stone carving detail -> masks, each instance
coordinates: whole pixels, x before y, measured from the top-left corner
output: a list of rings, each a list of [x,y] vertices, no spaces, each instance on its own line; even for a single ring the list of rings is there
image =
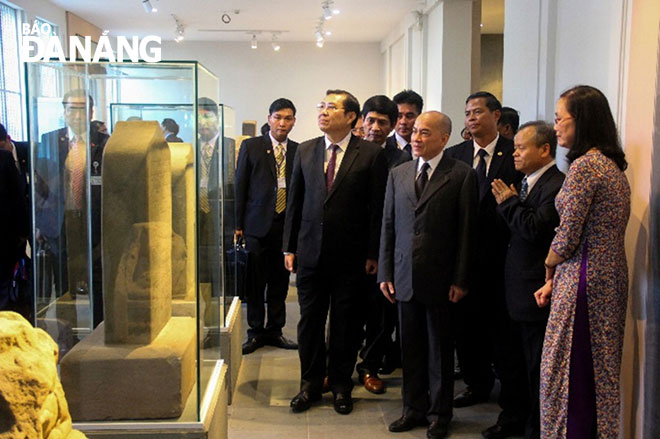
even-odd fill
[[[0,378],[0,439],[82,439],[87,436],[72,428],[72,422],[67,403],[57,372],[58,346],[45,331],[33,328],[23,317],[15,312],[0,312]]]

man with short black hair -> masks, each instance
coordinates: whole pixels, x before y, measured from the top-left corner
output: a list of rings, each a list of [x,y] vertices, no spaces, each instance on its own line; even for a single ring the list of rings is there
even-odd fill
[[[351,377],[356,359],[360,309],[356,306],[365,275],[376,273],[382,205],[387,174],[387,164],[381,147],[353,136],[351,132],[360,114],[360,105],[356,98],[346,90],[328,90],[324,98],[318,105],[318,127],[325,135],[299,144],[294,161],[288,198],[283,243],[285,265],[289,271],[297,270],[297,282],[300,313],[298,336],[301,376],[300,392],[291,400],[292,412],[297,413],[309,409],[314,401],[320,400],[327,363],[328,381],[334,397],[334,410],[340,414],[349,414],[353,408],[351,393],[353,386]],[[326,357],[325,326],[328,310],[330,314],[329,344]]]
[[[515,170],[513,159],[513,143],[498,134],[497,125],[501,112],[501,103],[490,93],[482,91],[471,95],[466,99],[465,122],[473,138],[447,149],[446,154],[463,161],[475,169],[479,188],[479,209],[476,234],[477,238],[477,256],[471,293],[461,305],[464,315],[462,328],[457,331],[457,352],[467,389],[455,398],[454,407],[465,407],[488,400],[494,381],[491,363],[494,363],[501,385],[499,403],[503,410],[498,423],[507,425],[512,429],[519,429],[524,426],[525,418],[523,403],[525,389],[508,374],[510,361],[517,361],[507,357],[500,347],[506,340],[512,322],[506,311],[504,287],[504,265],[509,239],[509,229],[496,211],[497,204],[490,185],[494,179],[500,179],[508,185],[518,183],[522,178],[522,174]]]
[[[555,207],[555,198],[563,183],[565,177],[558,169],[554,160],[557,142],[553,127],[542,120],[523,124],[514,139],[515,148],[513,156],[516,169],[526,175],[519,186],[508,185],[498,178],[492,182],[492,191],[498,204],[497,211],[505,221],[511,233],[506,259],[505,276],[507,310],[513,321],[513,330],[509,332],[510,339],[503,346],[508,348],[508,356],[519,361],[509,363],[510,371],[520,382],[527,381],[529,400],[525,406],[528,412],[525,428],[525,439],[538,439],[540,435],[540,423],[539,404],[541,354],[550,307],[539,308],[532,294],[545,284],[545,271],[544,264],[547,251],[555,234],[554,230],[559,224],[559,217]],[[511,425],[498,423],[483,431],[483,435],[490,439],[501,439],[521,432],[510,429]]]
[[[515,135],[518,130],[519,120],[519,116],[518,111],[513,108],[509,107],[501,107],[501,113],[500,118],[497,125],[498,131],[500,135],[513,141]]]
[[[396,325],[397,317],[396,307],[384,300],[373,275],[368,275],[365,290],[365,302],[362,307],[365,324],[366,339],[364,349],[359,353],[363,360],[355,367],[359,375],[359,380],[369,392],[379,394],[385,392],[385,384],[377,374],[382,365],[384,356],[391,348],[392,341],[391,337]],[[395,143],[386,141],[397,121],[398,115],[398,109],[396,104],[385,95],[377,95],[369,98],[363,105],[362,116],[365,132],[365,139],[382,146],[389,170],[410,159],[409,154],[398,148]]]
[[[411,158],[415,158],[411,148],[411,141],[412,131],[416,119],[422,111],[423,107],[423,100],[421,96],[412,90],[404,90],[393,96],[393,101],[397,104],[398,110],[398,117],[395,129],[395,134],[388,139],[389,143],[403,150],[409,154]]]
[[[264,136],[244,140],[240,150],[235,177],[236,222],[235,237],[245,237],[247,248],[253,256],[254,284],[249,290],[247,300],[248,339],[243,346],[243,355],[248,354],[262,346],[267,345],[288,349],[297,349],[297,344],[285,338],[282,333],[286,318],[285,300],[288,293],[289,273],[285,268],[281,249],[287,194],[295,155],[298,144],[287,137],[295,124],[296,107],[288,98],[278,98],[270,105],[268,118],[269,130]],[[264,299],[264,288],[266,289],[267,322]]]

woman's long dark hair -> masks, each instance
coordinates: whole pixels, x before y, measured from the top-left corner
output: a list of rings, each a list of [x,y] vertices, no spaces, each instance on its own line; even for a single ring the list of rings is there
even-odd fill
[[[560,99],[564,99],[568,113],[575,119],[575,142],[566,156],[571,163],[592,148],[596,148],[609,158],[613,160],[621,170],[626,170],[627,162],[621,146],[617,129],[607,99],[601,91],[591,86],[580,85],[572,88],[561,94]]]

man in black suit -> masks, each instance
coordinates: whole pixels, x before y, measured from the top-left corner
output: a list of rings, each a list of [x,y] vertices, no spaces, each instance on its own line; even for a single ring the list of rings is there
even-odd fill
[[[404,90],[393,96],[393,101],[397,104],[398,110],[398,118],[394,128],[396,133],[388,138],[388,144],[406,152],[411,158],[415,158],[411,146],[411,141],[412,131],[416,118],[421,114],[423,107],[423,99],[419,94],[411,90]]]
[[[512,369],[509,364],[516,361],[503,353],[501,346],[508,338],[511,320],[507,313],[504,294],[504,264],[509,238],[509,228],[496,211],[497,205],[489,184],[495,179],[501,179],[507,184],[517,184],[523,176],[515,170],[513,159],[513,142],[497,134],[497,122],[500,116],[501,103],[489,92],[478,92],[466,98],[465,123],[474,138],[447,149],[446,154],[475,168],[479,189],[479,211],[477,225],[477,260],[473,274],[475,280],[470,295],[459,307],[464,312],[463,323],[456,340],[458,357],[467,387],[466,391],[455,398],[454,407],[464,407],[488,400],[494,381],[491,362],[495,365],[501,384],[499,403],[504,409],[498,423],[509,425],[513,429],[522,429],[526,417],[525,408],[520,401],[524,399],[524,386],[506,374]]]
[[[289,99],[279,98],[270,105],[268,118],[269,132],[263,136],[245,140],[240,149],[235,177],[236,223],[235,237],[245,237],[247,247],[254,259],[255,274],[254,279],[255,285],[250,290],[247,300],[248,339],[243,346],[243,354],[248,354],[266,344],[287,349],[297,349],[297,344],[286,339],[282,334],[286,316],[285,301],[288,289],[289,273],[284,266],[282,251],[282,238],[285,215],[287,189],[290,181],[294,158],[298,144],[287,138],[295,123],[295,106]],[[266,287],[268,316],[267,323],[264,328],[265,311],[264,291]]]
[[[91,281],[93,292],[93,327],[97,326],[103,319],[103,307],[101,277],[101,177],[103,152],[108,136],[93,129],[90,125],[93,114],[94,101],[84,90],[76,89],[66,93],[62,100],[66,127],[43,134],[40,148],[43,159],[35,165],[36,222],[39,233],[36,238],[37,246],[47,246],[62,263],[64,270],[55,273],[55,281],[59,296],[67,291],[74,300],[77,295],[88,295]],[[86,199],[89,190],[91,201],[91,231],[88,226]],[[88,255],[90,249],[92,254],[92,279],[89,278]],[[91,249],[87,245],[91,233]],[[86,177],[89,168],[89,181]]]
[[[359,353],[363,360],[356,367],[359,376],[359,380],[370,393],[380,394],[385,391],[385,385],[377,374],[382,365],[384,355],[391,350],[392,338],[392,333],[396,325],[397,317],[396,307],[391,304],[383,298],[377,283],[375,275],[368,275],[363,295],[364,302],[360,305],[365,323],[366,339],[364,349]],[[388,170],[410,159],[410,155],[397,147],[395,142],[388,142],[388,136],[396,124],[398,115],[397,105],[385,95],[376,95],[365,101],[362,111],[362,117],[365,134],[365,139],[381,146],[387,162]]]
[[[341,414],[351,413],[353,406],[351,392],[353,385],[351,377],[355,364],[357,349],[356,335],[359,329],[358,299],[365,275],[376,273],[383,197],[387,173],[387,165],[381,147],[352,135],[351,130],[360,114],[360,104],[353,95],[343,90],[328,90],[324,99],[318,106],[318,126],[326,135],[301,143],[296,153],[289,192],[283,243],[286,268],[293,272],[297,261],[297,285],[301,317],[298,326],[298,338],[301,367],[301,390],[291,401],[292,410],[297,413],[309,409],[312,403],[320,398],[326,367],[326,352],[324,336],[326,317],[330,309],[330,323],[327,371],[329,386],[333,393],[335,411]]]
[[[0,123],[0,203],[3,213],[0,217],[0,310],[12,309],[15,304],[10,302],[9,292],[16,262],[25,254],[25,245],[29,232],[28,218],[24,195],[25,191],[15,150],[4,126]]]
[[[501,179],[495,179],[492,184],[492,191],[498,204],[497,211],[508,225],[511,235],[506,259],[505,280],[507,309],[514,322],[509,343],[509,349],[513,358],[524,358],[524,363],[514,365],[513,373],[525,376],[528,385],[529,411],[525,429],[525,439],[538,439],[540,435],[539,402],[539,385],[542,348],[549,311],[548,307],[538,308],[533,294],[545,283],[545,256],[555,233],[554,229],[559,225],[559,218],[555,206],[555,198],[563,183],[564,177],[555,164],[556,136],[552,126],[542,121],[536,121],[523,124],[515,137],[514,163],[517,170],[526,175],[519,187],[507,186]],[[510,436],[503,426],[497,424],[484,431],[484,436],[491,438],[503,438]]]
[[[179,130],[179,126],[176,121],[170,118],[165,118],[161,123],[161,128],[167,142],[176,143],[180,143],[184,141],[178,137]]]
[[[403,416],[388,426],[391,432],[403,432],[430,421],[427,437],[433,439],[445,437],[452,416],[454,328],[455,305],[467,294],[474,249],[474,237],[478,192],[475,174],[471,167],[442,153],[451,133],[451,120],[440,112],[426,112],[417,118],[413,131],[412,142],[413,152],[419,159],[396,167],[390,173],[387,185],[381,239],[378,278],[382,292],[392,303],[398,301],[403,369]]]
[[[498,121],[497,128],[500,135],[506,138],[513,140],[519,128],[519,116],[518,111],[513,108],[509,107],[502,107],[500,119]]]

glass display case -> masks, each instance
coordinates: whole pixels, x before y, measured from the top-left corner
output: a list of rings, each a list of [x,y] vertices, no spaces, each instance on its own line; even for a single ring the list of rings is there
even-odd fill
[[[74,422],[92,429],[102,424],[139,424],[146,428],[176,428],[186,422],[199,422],[220,366],[220,334],[225,308],[224,264],[227,212],[223,195],[227,189],[227,156],[234,156],[222,130],[229,111],[219,103],[219,79],[197,62],[166,62],[154,63],[83,63],[35,62],[26,64],[26,74],[30,151],[36,325],[47,331],[59,345],[59,371]],[[167,118],[177,121],[179,142],[166,142],[160,123]]]

